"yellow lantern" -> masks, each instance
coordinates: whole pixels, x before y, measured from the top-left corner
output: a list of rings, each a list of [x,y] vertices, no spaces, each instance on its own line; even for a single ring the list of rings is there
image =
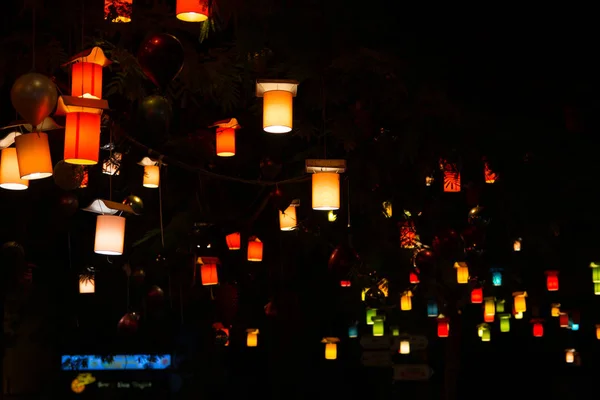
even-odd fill
[[[322,343],[325,343],[325,359],[328,360],[335,360],[337,357],[337,344],[340,340],[336,337],[327,337],[322,340]]]
[[[408,311],[412,309],[412,303],[411,296],[412,298],[412,293],[410,290],[406,290],[401,296],[401,310],[404,311]]]
[[[596,283],[600,283],[600,263],[594,262],[590,263],[590,265],[592,269],[592,282]]]
[[[492,297],[486,297],[484,300],[484,315],[490,316],[494,316],[495,314],[495,299]]]
[[[504,333],[509,332],[510,330],[510,321],[511,315],[507,313],[501,313],[503,314],[499,314],[500,324],[500,331]]]
[[[513,293],[514,301],[514,308],[517,313],[521,312],[522,313],[526,311],[526,300],[527,294],[524,290],[523,292],[515,292]]]
[[[596,337],[599,341],[600,339],[600,324],[597,324],[596,327]]]
[[[455,262],[454,265],[455,270],[456,268],[457,276],[457,283],[462,284],[464,284],[468,283],[469,277],[469,273],[468,266],[466,262]]]
[[[565,352],[565,356],[566,363],[572,363],[574,362],[576,350],[574,349],[566,349]]]
[[[399,353],[402,354],[410,354],[410,344],[409,340],[401,340],[400,342]]]
[[[247,329],[247,347],[257,347],[257,341],[259,330],[257,329]]]
[[[381,315],[376,315],[378,316],[373,317],[373,326],[372,330],[373,336],[383,336],[385,332],[385,327],[384,323],[385,319],[385,316]]]
[[[149,188],[158,188],[160,181],[160,166],[156,165],[150,165],[148,166],[144,166],[143,186]]]
[[[256,96],[264,98],[263,111],[263,130],[269,133],[286,133],[291,131],[293,126],[293,98],[297,93],[298,82],[294,80],[258,80],[256,86]]]
[[[600,295],[600,283],[594,283],[594,294],[596,295]]]
[[[0,187],[9,190],[24,190],[28,188],[28,180],[21,179],[21,175],[20,174],[16,148],[6,148],[1,150],[0,169]]]
[[[478,335],[484,343],[491,340],[491,331],[489,326],[487,323],[483,323],[479,325],[478,326]]]
[[[562,306],[558,303],[553,303],[551,306],[551,316],[554,317],[559,317],[560,315],[560,306]]]
[[[98,254],[109,255],[122,255],[124,247],[125,223],[125,218],[120,216],[112,215],[98,215],[97,217],[94,252]]]
[[[518,320],[523,319],[524,315],[523,312],[517,312],[514,314],[514,318]]]
[[[521,238],[517,238],[519,239],[514,240],[513,245],[513,251],[518,252],[522,251],[521,250],[521,245],[522,241]]]
[[[374,323],[374,319],[377,315],[377,309],[375,308],[368,308],[366,311],[366,321],[367,325],[373,325]]]
[[[94,277],[89,277],[82,276],[79,280],[79,293],[82,294],[88,294],[95,293],[95,281]]]
[[[47,133],[40,132],[32,133],[20,135],[15,138],[15,143],[21,179],[28,180],[33,180],[46,178],[52,176],[53,170]]]
[[[297,225],[296,205],[293,204],[287,207],[285,211],[279,211],[279,215],[280,229],[282,231],[291,231],[295,229]]]

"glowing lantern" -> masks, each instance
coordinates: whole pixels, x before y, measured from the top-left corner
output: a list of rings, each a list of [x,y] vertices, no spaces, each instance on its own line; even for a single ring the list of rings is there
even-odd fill
[[[499,314],[500,324],[500,331],[504,333],[509,332],[510,330],[510,321],[511,315],[506,313],[501,313],[503,314]]]
[[[499,313],[503,313],[505,310],[505,300],[501,299],[497,299],[499,300],[496,300],[496,312]]]
[[[502,279],[503,281],[502,271],[498,269],[494,269],[493,271],[492,269],[492,282],[493,286],[502,286]]]
[[[514,307],[516,312],[525,312],[526,310],[526,301],[527,293],[525,292],[515,292],[513,293],[514,301]]]
[[[547,280],[547,287],[548,291],[558,291],[559,287],[559,281],[558,276],[559,272],[557,271],[546,271],[545,273],[547,277],[546,282]]]
[[[595,331],[596,333],[596,337],[599,341],[600,339],[600,324],[597,324],[596,327]]]
[[[368,308],[366,311],[366,321],[367,325],[373,325],[374,323],[373,318],[377,316],[377,309],[375,308]]]
[[[520,239],[516,239],[513,243],[513,251],[518,252],[522,251],[521,250],[521,244],[522,240],[519,238]]]
[[[498,175],[492,171],[490,167],[488,162],[484,160],[484,174],[485,182],[488,184],[494,184],[498,177]]]
[[[71,164],[84,165],[93,165],[98,163],[100,143],[101,115],[92,113],[75,112],[73,113],[68,113],[66,117],[64,155],[64,161]]]
[[[388,201],[384,201],[382,204],[382,212],[385,218],[391,218],[393,214],[392,215],[393,210],[392,206],[392,202]]]
[[[399,336],[400,332],[398,327],[396,326],[392,326],[391,331],[392,329],[392,336],[396,337]]]
[[[494,322],[495,318],[495,315],[493,314],[485,314],[484,312],[484,322],[489,323],[490,323]]]
[[[454,267],[456,269],[457,275],[457,283],[461,284],[465,284],[468,283],[469,279],[469,272],[468,267],[466,262],[455,262]]]
[[[544,333],[544,329],[542,321],[543,320],[535,319],[533,321],[532,319],[533,329],[533,336],[536,337],[543,337]]]
[[[399,352],[401,354],[410,354],[410,342],[407,340],[402,340],[400,341]]]
[[[258,80],[256,86],[256,96],[264,98],[263,111],[263,130],[269,133],[286,133],[291,131],[293,126],[293,98],[297,93],[298,82],[294,80]]]
[[[325,172],[323,173],[316,173],[312,175],[312,205],[314,210],[336,210],[340,208],[340,176],[336,173]]]
[[[9,190],[23,190],[27,189],[29,184],[27,180],[22,179],[20,174],[16,148],[6,148],[1,150],[0,169],[0,187]]]
[[[160,166],[156,165],[149,166],[144,166],[143,186],[149,188],[158,188],[160,184]]]
[[[514,304],[513,305],[513,314],[515,319],[522,319],[524,315],[523,312],[516,311]]]
[[[42,132],[31,133],[20,135],[15,138],[15,145],[16,149],[20,175],[22,180],[33,180],[46,178],[52,176],[53,172],[51,157],[47,134]]]
[[[257,347],[259,330],[257,329],[247,329],[247,347]]]
[[[482,288],[478,287],[477,288],[473,288],[471,292],[471,302],[474,304],[481,304],[483,301],[483,292]]]
[[[295,229],[297,225],[297,215],[296,210],[297,204],[292,204],[283,211],[279,211],[279,215],[280,231],[291,231]]]
[[[348,333],[349,338],[357,338],[358,336],[358,328],[356,324],[349,326]]]
[[[95,281],[94,277],[88,277],[82,276],[79,280],[79,293],[82,294],[90,294],[95,293]]]
[[[417,236],[415,227],[413,222],[409,220],[398,223],[400,230],[400,247],[404,249],[410,249],[415,248],[417,240]]]
[[[187,22],[202,22],[207,20],[210,15],[208,4],[209,0],[177,0],[176,5],[176,16],[179,20]]]
[[[483,342],[487,342],[491,340],[491,331],[489,326],[487,323],[483,323],[479,325],[478,326],[478,335],[481,339]]]
[[[69,62],[71,65],[71,97],[83,98],[102,99],[103,68],[113,63],[107,58],[100,47],[93,47],[73,57]]]
[[[103,174],[114,176],[114,175],[118,176],[120,173],[120,166],[122,158],[122,154],[114,151],[111,155],[103,164],[103,168],[102,170]]]
[[[335,222],[337,219],[337,214],[332,210],[331,209],[328,213],[328,221],[331,222]]]
[[[199,258],[197,263],[200,264],[201,280],[203,286],[208,286],[217,285],[219,282],[218,277],[218,273],[217,264],[201,264],[203,259]]]
[[[334,337],[327,337],[322,340],[322,343],[325,343],[325,359],[328,360],[335,360],[337,357],[337,344],[339,341],[339,339]]]
[[[553,303],[551,306],[551,316],[554,317],[559,317],[560,315],[560,304],[558,303]]]
[[[425,178],[425,183],[427,187],[431,186],[432,182],[433,184],[434,178],[430,176],[429,176]]]
[[[420,282],[417,273],[414,272],[410,272],[409,275],[409,282],[412,284],[417,284]]]
[[[494,316],[496,311],[495,308],[495,299],[492,297],[486,297],[484,303],[484,315],[489,315]]]
[[[594,294],[596,295],[600,295],[600,283],[594,283]]]
[[[124,247],[125,225],[125,218],[120,216],[112,215],[97,215],[94,252],[98,254],[109,255],[122,255]]]
[[[240,250],[241,246],[241,236],[239,232],[235,232],[230,234],[226,236],[226,242],[229,250]]]
[[[449,335],[449,319],[445,318],[441,313],[437,320],[437,333],[439,338],[448,337]]]
[[[232,118],[230,119],[224,120],[216,122],[216,123],[210,127],[217,127],[216,134],[216,155],[222,157],[231,157],[235,155],[236,149],[236,130],[241,128],[236,118]]]
[[[385,319],[385,317],[381,315],[376,315],[378,316],[373,317],[373,325],[372,330],[373,336],[382,336],[384,335],[385,327],[384,323]]]
[[[456,164],[449,162],[443,159],[440,164],[443,171],[444,177],[444,185],[443,183],[444,192],[461,192],[461,182],[460,173]]]
[[[351,281],[347,280],[341,280],[340,282],[340,286],[343,287],[351,287]]]
[[[401,296],[401,310],[404,311],[408,311],[412,309],[412,292],[409,290],[404,292]]]
[[[133,7],[133,0],[105,0],[104,5],[104,19],[109,21],[113,23],[127,23],[131,22]]]
[[[257,262],[261,262],[263,258],[263,243],[257,238],[253,237],[249,239],[248,246],[248,250],[247,257],[248,261]]]
[[[596,283],[600,283],[600,264],[593,262],[589,265],[592,269],[592,282]]]
[[[427,313],[428,317],[437,317],[439,313],[437,302],[434,300],[429,300],[427,306]]]
[[[559,314],[559,326],[562,328],[568,328],[569,326],[569,317],[567,313],[561,312]]]
[[[565,359],[566,363],[573,363],[574,361],[576,349],[568,349],[566,350],[565,351],[566,355]]]

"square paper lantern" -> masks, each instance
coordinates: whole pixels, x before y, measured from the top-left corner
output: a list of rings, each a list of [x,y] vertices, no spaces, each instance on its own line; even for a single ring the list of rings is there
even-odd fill
[[[254,237],[249,240],[248,245],[247,260],[253,262],[261,262],[263,259],[263,243],[257,238]]]
[[[235,232],[230,234],[226,236],[226,243],[227,245],[229,250],[240,250],[241,246],[241,235],[239,232]]]
[[[47,133],[35,132],[20,135],[15,138],[15,144],[21,180],[33,180],[46,178],[52,176],[53,170]]]
[[[448,337],[449,335],[449,320],[441,315],[441,313],[437,320],[437,331],[438,337],[443,338]]]
[[[94,252],[98,254],[109,255],[122,255],[124,248],[125,223],[126,219],[123,217],[115,215],[98,215],[97,217]]]
[[[469,273],[468,266],[466,262],[455,262],[454,265],[455,270],[456,268],[457,276],[457,283],[462,284],[464,284],[468,283],[469,277]]]
[[[257,329],[247,329],[247,347],[257,347],[259,330]]]
[[[514,303],[514,308],[516,312],[525,312],[527,308],[526,307],[526,301],[527,293],[525,292],[515,292],[513,293]]]
[[[483,301],[483,292],[482,288],[478,287],[477,288],[473,288],[471,292],[471,302],[474,304],[481,304]]]
[[[5,148],[1,150],[0,167],[0,187],[9,190],[26,190],[29,184],[27,180],[22,179],[20,174],[16,148]]]
[[[294,80],[258,80],[256,84],[256,96],[264,98],[263,107],[263,130],[269,133],[286,133],[291,131],[293,126],[293,98],[297,93],[298,82]]]
[[[202,22],[207,20],[210,15],[209,8],[208,4],[209,0],[177,0],[176,5],[176,15],[177,19],[186,22]]]
[[[82,276],[79,280],[79,293],[82,294],[91,294],[95,293],[95,281],[94,277],[88,277]]]
[[[66,114],[64,153],[64,162],[79,165],[94,165],[98,163],[100,146],[101,120],[101,115],[96,113],[75,112]]]
[[[217,264],[203,264],[200,266],[202,286],[207,286],[216,285],[219,283],[218,276]]]
[[[547,279],[546,277],[547,287],[548,291],[558,291],[559,287],[559,281],[558,276],[559,272],[557,271],[551,270],[553,271],[547,271],[545,272]]]
[[[132,17],[133,5],[133,0],[105,0],[104,5],[104,19],[113,23],[127,23],[131,22]]]

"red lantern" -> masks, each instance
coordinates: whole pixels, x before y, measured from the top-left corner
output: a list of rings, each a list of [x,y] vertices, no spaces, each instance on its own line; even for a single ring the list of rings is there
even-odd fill
[[[569,325],[569,315],[566,313],[560,313],[559,318],[559,326],[565,328],[567,328]]]
[[[99,99],[102,98],[102,79],[103,75],[102,66],[98,64],[85,62],[74,63],[72,67],[72,76],[71,95],[74,97],[87,97]]]
[[[543,322],[535,320],[537,321],[532,321],[533,323],[533,336],[536,337],[543,337],[544,332],[544,328],[542,323]]]
[[[230,234],[226,236],[226,242],[229,250],[239,250],[241,247],[241,236],[239,232],[235,232]]]
[[[101,115],[82,112],[67,113],[66,120],[64,150],[64,161],[71,164],[86,165],[98,164],[100,145]]]
[[[208,4],[208,0],[177,0],[176,5],[176,16],[179,20],[187,22],[202,22],[207,20],[210,14]]]
[[[450,336],[449,335],[449,322],[447,318],[438,318],[437,325],[437,329],[438,337],[442,338]]]
[[[413,221],[405,221],[399,223],[400,229],[400,244],[401,248],[406,249],[415,248],[416,244],[416,230]]]
[[[559,290],[559,286],[558,271],[546,271],[545,273],[547,277],[547,287],[548,291],[557,291]]]
[[[235,144],[235,128],[226,128],[218,127],[216,134],[216,152],[218,156],[225,157],[230,157],[235,155],[235,151],[236,147]]]
[[[418,275],[414,272],[410,272],[409,275],[409,280],[411,284],[416,284],[420,283]]]
[[[484,174],[485,182],[489,184],[493,184],[497,180],[498,176],[494,171],[492,171],[490,167],[488,162],[484,159]]]
[[[474,288],[471,292],[471,302],[474,304],[481,304],[483,301],[483,292],[482,288]]]
[[[217,265],[215,264],[205,264],[200,267],[201,271],[201,275],[202,285],[206,286],[218,284],[218,280]]]
[[[262,261],[263,257],[263,244],[259,239],[255,238],[251,238],[249,242],[248,243],[248,258],[247,256],[248,261],[257,262],[258,262]]]
[[[340,281],[341,288],[342,287],[351,287],[351,281],[347,280],[344,280]]]
[[[444,184],[443,186],[444,192],[461,192],[461,182],[460,173],[456,164],[452,163],[442,159],[440,163],[444,174]]]
[[[484,322],[489,323],[495,322],[494,321],[495,317],[495,314],[490,314],[484,313]]]

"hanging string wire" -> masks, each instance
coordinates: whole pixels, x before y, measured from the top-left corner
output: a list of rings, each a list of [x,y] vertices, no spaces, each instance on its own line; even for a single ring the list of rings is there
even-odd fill
[[[159,199],[159,219],[160,225],[161,243],[164,250],[165,244],[164,235],[163,212],[163,199],[162,192],[163,182],[163,178],[161,173],[161,169],[164,167],[159,159],[159,185],[158,189]]]
[[[109,165],[112,169],[113,167],[113,144],[112,146],[113,140],[113,136],[112,127],[109,132],[110,137],[109,138]],[[114,173],[109,174],[109,200],[113,201],[112,200],[113,188],[112,183],[113,174],[117,172],[115,171],[111,171]]]
[[[350,200],[350,181],[348,177],[346,177],[347,187],[347,227],[350,228],[351,226],[351,219]]]
[[[323,136],[324,158],[327,159],[327,134],[326,109],[326,99],[325,80],[323,75],[322,77],[322,122]]]
[[[35,49],[36,45],[36,10],[35,3],[33,4],[32,15],[32,70],[35,70],[36,60],[36,53]]]

